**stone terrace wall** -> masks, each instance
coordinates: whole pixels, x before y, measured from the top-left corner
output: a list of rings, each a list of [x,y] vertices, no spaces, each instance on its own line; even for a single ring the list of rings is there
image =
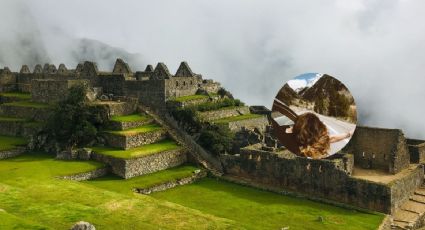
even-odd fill
[[[57,178],[62,179],[79,181],[83,181],[98,178],[104,176],[108,173],[108,168],[100,168],[87,172],[79,173],[75,174],[62,176],[58,176]]]
[[[414,191],[423,184],[424,172],[423,165],[419,165],[419,166],[414,169],[413,169],[412,173],[411,173],[405,177],[400,178],[395,181],[391,183],[391,202],[393,205],[393,210],[394,212],[394,208],[399,206],[404,202],[409,199],[411,195],[413,195]]]
[[[249,119],[244,120],[234,121],[228,123],[230,130],[235,131],[239,131],[243,128],[250,129],[258,128],[259,130],[264,131],[269,123],[268,124],[268,119],[264,116],[261,117]]]
[[[355,165],[363,168],[372,169],[382,169],[393,174],[397,173],[409,166],[410,157],[404,136],[401,130],[395,129],[389,129],[365,127],[357,126],[354,135],[345,149],[349,152],[353,152],[355,159]]]
[[[93,159],[107,164],[111,166],[113,173],[117,175],[126,179],[132,177],[155,172],[180,165],[187,161],[187,153],[185,149],[175,149],[177,150],[165,151],[160,153],[149,155],[145,157],[125,159],[110,157],[112,156],[102,155],[94,152],[92,155]]]
[[[200,112],[199,114],[202,119],[202,120],[209,121],[217,119],[219,119],[227,117],[236,116],[250,113],[249,108],[246,106],[240,106],[242,107],[223,108],[219,110],[209,111],[204,112]]]
[[[152,107],[162,111],[165,109],[165,80],[150,80],[142,81],[128,80],[125,82],[126,88],[126,94],[129,96],[137,97],[144,105]]]
[[[243,178],[250,182],[260,184],[265,187],[271,187],[309,196],[338,202],[384,213],[391,213],[397,205],[405,199],[399,192],[392,195],[392,189],[396,190],[403,187],[402,185],[392,188],[391,186],[353,178],[350,175],[353,162],[353,155],[347,154],[340,158],[329,160],[324,159],[320,160],[309,159],[296,156],[288,152],[278,154],[259,150],[248,147],[241,150],[241,155],[228,155],[222,156],[222,162],[227,174],[239,178]],[[412,184],[404,192],[413,188],[416,184]],[[415,172],[413,177],[418,178],[421,176]],[[410,180],[406,179],[406,183]]]
[[[41,108],[27,107],[19,106],[7,105],[3,104],[0,108],[0,115],[3,116],[21,118],[38,121],[46,121],[50,117],[52,110],[49,108]]]
[[[18,90],[16,88],[16,75],[11,73],[5,72],[2,70],[0,70],[0,92],[5,92]]]
[[[167,133],[165,129],[160,129],[162,130],[158,130],[131,135],[126,136],[122,135],[118,135],[110,133],[107,132],[103,134],[105,137],[107,141],[108,145],[112,146],[113,147],[124,149],[128,149],[136,147],[147,144],[150,144],[164,139],[167,137]]]

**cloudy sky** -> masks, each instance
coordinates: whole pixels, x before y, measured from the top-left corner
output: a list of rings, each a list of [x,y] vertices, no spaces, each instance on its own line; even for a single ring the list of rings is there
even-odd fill
[[[425,138],[425,89],[425,0],[300,0],[296,1],[282,0],[271,1],[229,0],[216,1],[186,0],[177,1],[83,0],[64,1],[54,0],[0,0],[0,29],[0,66],[10,66],[15,72],[24,62],[32,65],[49,61],[55,64],[63,63],[72,68],[82,59],[94,59],[103,70],[111,70],[116,55],[129,61],[133,69],[143,69],[146,64],[155,64],[160,61],[165,62],[173,73],[181,60],[187,60],[194,71],[221,82],[238,97],[250,104],[262,104],[270,107],[276,93],[285,82],[293,77],[306,72],[327,73],[339,79],[350,89],[356,100],[360,114],[360,123],[373,126],[404,129],[408,136]]]

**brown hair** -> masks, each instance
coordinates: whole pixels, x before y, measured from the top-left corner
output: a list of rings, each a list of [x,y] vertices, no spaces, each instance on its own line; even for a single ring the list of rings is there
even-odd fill
[[[316,158],[320,158],[327,154],[330,147],[330,140],[327,129],[325,125],[315,114],[311,113],[304,113],[306,114],[299,115],[293,127],[293,132],[298,142],[300,150],[301,155],[307,157]]]

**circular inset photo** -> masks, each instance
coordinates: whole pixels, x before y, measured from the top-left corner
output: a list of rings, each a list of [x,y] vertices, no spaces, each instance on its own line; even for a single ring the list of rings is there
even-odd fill
[[[273,102],[272,111],[272,121],[273,131],[278,140],[289,150],[299,156],[317,159],[328,157],[336,153],[340,150],[349,142],[356,127],[357,118],[356,105],[353,97],[346,86],[341,82],[330,75],[318,73],[306,73],[296,77],[284,84],[277,94]]]

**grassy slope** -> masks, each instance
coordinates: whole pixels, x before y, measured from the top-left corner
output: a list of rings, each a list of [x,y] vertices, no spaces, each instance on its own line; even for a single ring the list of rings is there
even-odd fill
[[[3,210],[0,210],[0,229],[28,229],[37,230],[48,229],[50,228],[33,223],[30,222],[26,220],[15,216],[8,213]]]
[[[131,114],[133,115],[119,116],[114,116],[110,119],[111,121],[122,122],[133,122],[144,121],[149,119],[149,117],[145,115],[135,114]]]
[[[31,99],[31,95],[30,93],[16,92],[7,92],[3,93],[0,93],[0,96],[7,97],[11,97],[20,99],[25,100],[27,100]]]
[[[135,135],[141,133],[157,131],[163,128],[159,125],[157,124],[148,124],[139,127],[131,128],[126,130],[118,131],[105,131],[107,132],[116,135],[126,136],[130,136]]]
[[[235,116],[229,117],[215,120],[212,122],[217,123],[228,123],[230,122],[243,120],[256,118],[261,117],[262,117],[262,115],[256,114],[243,114],[245,115]]]
[[[153,193],[153,197],[176,203],[221,217],[225,217],[237,222],[243,227],[250,229],[279,229],[288,226],[292,229],[342,229],[346,230],[363,229],[377,229],[384,216],[380,214],[369,214],[311,201],[305,199],[290,197],[242,186],[210,178],[208,178],[190,185],[177,187],[163,192]],[[318,221],[319,216],[324,218],[323,222]]]
[[[171,140],[164,140],[152,144],[148,144],[140,146],[141,147],[134,148],[127,150],[123,150],[115,148],[107,147],[95,147],[91,148],[97,153],[98,153],[115,157],[120,158],[132,158],[136,157],[145,156],[158,153],[164,151],[176,149],[180,147],[177,143]]]
[[[202,213],[198,211],[152,198],[148,196],[136,194],[124,194],[100,188],[89,184],[73,181],[54,179],[54,176],[81,172],[100,167],[100,164],[87,161],[58,161],[45,154],[29,154],[14,158],[0,161],[0,208],[10,214],[23,219],[30,223],[46,226],[53,229],[68,229],[77,221],[83,220],[93,223],[97,229],[237,229],[238,225],[234,222],[229,220]],[[0,223],[5,223],[10,220],[8,215],[0,215]],[[30,227],[22,229],[33,229]]]
[[[131,194],[133,188],[145,188],[149,187],[166,182],[175,181],[175,180],[191,176],[197,168],[189,165],[185,165],[146,175],[135,177],[128,179],[123,179],[119,177],[114,175],[110,175],[92,180],[83,182],[89,184],[112,191],[120,192],[124,194]]]
[[[27,101],[17,101],[19,102],[14,102],[6,103],[2,104],[5,106],[12,106],[25,107],[38,108],[42,109],[46,108],[50,108],[51,106],[47,104],[35,102]]]
[[[0,151],[5,150],[9,150],[15,148],[16,146],[25,145],[27,142],[24,138],[7,136],[0,136]]]

